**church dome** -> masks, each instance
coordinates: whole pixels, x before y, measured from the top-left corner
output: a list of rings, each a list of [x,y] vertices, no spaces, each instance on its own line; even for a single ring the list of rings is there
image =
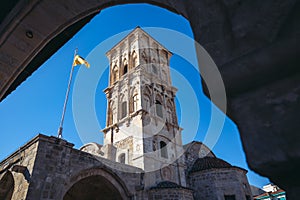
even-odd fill
[[[232,165],[225,161],[221,159],[214,157],[204,157],[202,158],[198,158],[193,165],[190,171],[191,172],[195,172],[210,169],[227,168],[232,167]]]

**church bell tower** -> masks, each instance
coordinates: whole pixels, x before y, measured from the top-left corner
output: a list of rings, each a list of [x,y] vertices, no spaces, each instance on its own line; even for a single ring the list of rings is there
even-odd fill
[[[107,117],[106,126],[103,130],[104,134],[104,141],[105,157],[114,161],[134,166],[142,169],[146,172],[160,171],[160,176],[153,178],[158,179],[172,181],[185,186],[184,165],[181,156],[183,150],[181,136],[181,129],[178,124],[175,103],[175,96],[177,89],[172,86],[169,66],[172,53],[165,48],[142,29],[138,27],[106,53],[109,60],[110,67],[109,72],[109,85],[104,91],[107,98]]]

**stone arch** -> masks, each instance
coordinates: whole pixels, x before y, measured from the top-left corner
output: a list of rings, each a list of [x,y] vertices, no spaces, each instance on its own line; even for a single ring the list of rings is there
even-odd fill
[[[136,50],[134,50],[131,55],[132,64],[132,68],[134,68],[138,66],[138,60],[137,55],[135,51]]]
[[[119,71],[117,65],[114,65],[113,69],[112,67],[111,76],[111,84],[115,83],[118,79],[119,77]]]
[[[122,65],[121,75],[123,76],[123,75],[127,74],[129,70],[128,63],[126,58],[124,58]]]
[[[174,105],[170,99],[169,100],[168,98],[166,107],[166,111],[167,117],[166,115],[167,120],[169,123],[173,123],[175,122],[174,117],[174,111],[175,113]]]
[[[163,99],[161,95],[157,94],[156,93],[155,100],[155,105],[156,115],[162,118],[164,117],[163,111],[164,113],[163,107],[164,109],[163,103]]]
[[[156,135],[154,139],[157,143],[157,149],[159,153],[158,153],[160,157],[167,159],[170,158],[169,153],[170,153],[170,149],[172,144],[172,142],[169,138],[164,135],[160,134]]]
[[[11,200],[12,198],[13,193],[15,184],[13,175],[12,174],[10,171],[8,171],[1,177],[0,178],[0,199],[7,200]]]
[[[135,86],[134,88],[132,88],[130,92],[129,107],[129,113],[133,113],[133,112],[137,111],[138,105],[138,92]]]
[[[106,168],[90,168],[92,169],[87,169],[80,172],[76,175],[70,178],[66,184],[63,193],[62,199],[66,200],[70,200],[70,199],[74,200],[74,197],[78,199],[87,199],[96,200],[100,199],[111,200],[125,200],[129,199],[132,195],[127,188],[123,180],[118,176],[110,170]],[[93,185],[93,187],[89,186]],[[84,193],[81,191],[85,191]]]
[[[119,110],[120,118],[122,119],[127,116],[127,109],[128,111],[127,105],[128,103],[126,98],[125,95],[120,95],[120,102],[119,107],[120,105]]]
[[[152,93],[150,87],[148,85],[144,85],[146,86],[143,86],[142,106],[144,110],[148,110],[146,111],[150,112],[151,104],[152,106],[151,95]]]

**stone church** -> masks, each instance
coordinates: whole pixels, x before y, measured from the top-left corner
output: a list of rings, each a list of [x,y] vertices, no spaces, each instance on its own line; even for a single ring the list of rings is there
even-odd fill
[[[240,200],[251,200],[252,196],[246,174],[246,170],[232,165],[225,161],[216,157],[212,151],[203,143],[196,141],[183,145],[181,131],[177,119],[175,101],[177,89],[172,85],[170,73],[170,60],[172,53],[139,27],[138,27],[106,53],[109,60],[110,66],[109,86],[104,90],[107,98],[107,118],[106,127],[102,130],[104,134],[104,144],[91,143],[85,144],[80,150],[73,148],[73,144],[53,136],[38,135],[0,163],[0,200],[26,200],[44,199],[67,200],[76,199],[80,200],[117,199],[147,199],[151,200],[162,199]]]

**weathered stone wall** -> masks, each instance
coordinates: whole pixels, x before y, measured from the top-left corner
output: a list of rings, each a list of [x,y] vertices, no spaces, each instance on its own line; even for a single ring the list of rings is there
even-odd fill
[[[139,186],[141,184],[140,177],[141,170],[137,168],[132,167],[109,161],[109,160],[93,156],[89,154],[72,148],[72,144],[66,142],[62,140],[52,137],[47,137],[39,139],[38,151],[36,157],[36,161],[29,188],[28,199],[62,199],[68,189],[75,183],[81,179],[90,176],[95,175],[104,171],[108,174],[113,174],[117,181],[116,186],[121,194],[128,197],[135,193],[135,186]]]
[[[189,175],[189,187],[195,191],[194,196],[195,199],[208,200],[215,200],[224,199],[224,195],[235,195],[235,198],[239,200],[246,200],[246,195],[252,198],[251,190],[244,170],[234,167],[229,168],[212,169],[196,172]]]
[[[180,188],[165,188],[163,189],[151,189],[149,192],[149,200],[173,200],[177,199],[184,200],[193,200],[193,191],[188,189]]]
[[[25,145],[19,148],[20,149],[7,158],[0,163],[0,170],[3,174],[8,170],[10,171],[13,176],[14,182],[14,187],[13,191],[12,200],[18,200],[25,199],[27,195],[29,185],[32,180],[32,175],[34,170],[36,158],[36,155],[38,147],[38,137],[35,137],[35,138]]]

